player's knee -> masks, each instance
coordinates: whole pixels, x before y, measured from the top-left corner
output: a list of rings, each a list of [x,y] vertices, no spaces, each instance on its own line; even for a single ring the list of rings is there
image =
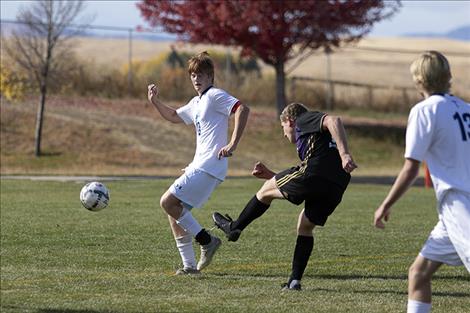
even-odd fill
[[[263,185],[259,191],[257,192],[256,197],[262,202],[266,204],[270,204],[275,198],[274,194],[273,193],[273,188],[277,188],[273,182],[272,180],[267,180]]]
[[[272,199],[267,192],[262,189],[257,192],[256,196],[258,200],[264,203],[269,203],[273,200]]]
[[[162,195],[160,199],[160,207],[166,211],[167,213],[170,210],[171,206],[171,201],[168,196],[166,192],[165,194]]]
[[[315,224],[310,221],[304,213],[303,211],[299,217],[299,220],[297,226],[297,234],[303,236],[310,236],[312,235]]]
[[[413,284],[414,285],[421,285],[430,281],[431,280],[431,276],[432,274],[427,272],[425,268],[419,264],[418,265],[415,261],[409,268],[408,272],[408,276],[409,282]]]
[[[313,232],[314,226],[298,225],[297,230],[297,235],[304,236],[311,236]]]
[[[315,224],[309,223],[302,223],[302,222],[297,225],[297,235],[305,236],[309,236],[312,235],[313,231],[314,227],[315,229]]]

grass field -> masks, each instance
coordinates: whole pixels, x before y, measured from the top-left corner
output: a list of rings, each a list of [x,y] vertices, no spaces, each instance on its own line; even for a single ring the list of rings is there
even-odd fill
[[[172,180],[120,181],[106,182],[111,194],[111,206],[100,212],[90,212],[81,207],[78,197],[83,182],[58,182],[1,180],[1,312],[73,313],[178,312],[403,312],[406,306],[407,270],[437,219],[433,190],[414,188],[397,204],[391,222],[385,231],[375,230],[371,225],[373,211],[388,190],[389,186],[351,185],[341,205],[328,221],[326,227],[316,230],[314,251],[303,280],[303,292],[280,292],[280,286],[288,277],[295,238],[296,218],[300,209],[282,201],[275,202],[267,213],[247,229],[237,243],[224,242],[213,263],[200,278],[176,277],[172,275],[180,260],[164,214],[158,206],[158,199]],[[443,266],[433,281],[433,312],[467,312],[470,305],[470,279],[464,268]],[[216,209],[236,216],[261,183],[253,179],[229,179],[218,188],[203,210],[193,212],[202,224],[210,226],[210,213]]]

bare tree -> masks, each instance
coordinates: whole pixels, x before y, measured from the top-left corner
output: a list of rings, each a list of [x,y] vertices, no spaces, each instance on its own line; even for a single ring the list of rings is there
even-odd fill
[[[79,27],[70,27],[84,8],[84,2],[80,0],[38,0],[28,7],[20,9],[17,19],[21,26],[16,30],[12,31],[10,40],[6,41],[4,47],[7,54],[20,66],[29,72],[34,79],[40,92],[40,99],[37,112],[35,134],[35,157],[41,156],[41,144],[44,110],[48,88],[52,73],[60,71],[61,66],[66,58],[66,54],[71,50],[67,43],[67,39],[81,31]]]

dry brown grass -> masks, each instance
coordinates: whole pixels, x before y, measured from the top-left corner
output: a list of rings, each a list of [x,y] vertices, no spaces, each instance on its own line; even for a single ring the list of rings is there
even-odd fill
[[[1,142],[1,175],[11,174],[114,175],[179,175],[181,171],[193,158],[195,143],[193,126],[177,125],[163,120],[153,107],[140,100],[111,100],[91,98],[78,98],[50,97],[47,103],[45,116],[42,149],[45,155],[39,158],[34,158],[34,133],[36,106],[35,98],[16,105],[2,99],[0,136]],[[250,175],[253,164],[260,159],[276,172],[299,163],[294,146],[288,143],[283,136],[274,108],[260,108],[252,107],[248,125],[241,142],[230,161],[229,175]],[[373,129],[378,119],[350,117],[342,115],[349,131],[350,147],[357,161],[360,165],[357,175],[374,175],[396,174],[402,162],[402,142],[386,130],[382,134]],[[386,127],[403,125],[405,117],[396,116]],[[176,107],[176,103],[169,103]]]
[[[410,63],[419,55],[415,53],[391,53],[362,50],[352,47],[343,49],[331,54],[332,74],[332,79],[384,85],[405,86],[414,87],[409,71]],[[453,75],[453,89],[455,93],[470,98],[470,43],[468,42],[439,39],[397,38],[373,38],[362,40],[356,48],[367,48],[416,51],[437,50],[446,54],[451,64]],[[310,57],[299,67],[293,71],[293,75],[308,76],[319,78],[326,78],[326,57],[322,52]],[[466,53],[466,56],[455,55],[451,52]]]
[[[336,51],[331,55],[332,71],[332,79],[376,84],[414,87],[409,72],[409,64],[417,57],[418,53],[404,53],[380,52],[357,49],[351,46]],[[357,44],[356,48],[366,48],[417,51],[436,50],[446,53],[452,66],[453,76],[453,91],[465,98],[470,100],[470,43],[468,42],[436,38],[366,38]],[[99,64],[107,64],[111,66],[124,65],[128,63],[128,39],[111,39],[79,38],[74,45],[78,55],[89,60],[94,60]],[[211,49],[226,52],[228,48],[220,46],[194,45],[170,42],[154,42],[134,39],[132,47],[133,60],[147,60],[163,52],[169,52],[172,44],[178,49],[186,51],[195,52]],[[289,75],[296,75],[320,78],[326,78],[326,58],[323,52],[318,52],[308,58]],[[273,68],[262,64],[265,73],[273,73]],[[467,56],[452,55],[453,52],[466,53]],[[293,60],[286,66],[287,70],[297,60]],[[236,53],[236,49],[231,48],[232,53]]]
[[[195,144],[193,127],[189,126],[172,124],[162,119],[153,107],[140,100],[109,100],[89,98],[80,98],[72,99],[53,97],[47,103],[44,125],[42,148],[45,157],[37,158],[33,156],[34,148],[35,102],[30,100],[20,104],[13,104],[2,100],[1,111],[1,174],[69,174],[110,175],[177,175],[193,159]],[[283,142],[282,136],[272,136],[273,128],[278,132],[275,113],[254,110],[252,116],[257,122],[248,126],[247,134],[238,149],[243,153],[235,152],[236,156],[231,159],[231,175],[249,175],[251,166],[259,158],[278,150],[277,144]],[[276,166],[286,166],[295,161],[295,153],[285,146],[285,152],[276,161]]]
[[[181,169],[192,160],[194,152],[194,136],[192,127],[171,124],[163,120],[144,98],[145,91],[142,99],[132,99],[111,100],[92,98],[83,98],[52,97],[47,100],[43,140],[44,157],[38,159],[33,157],[36,98],[15,105],[2,99],[1,107],[1,174],[70,174],[111,175],[178,175]],[[274,108],[253,108],[247,129],[243,139],[230,163],[229,175],[249,175],[254,161],[263,160],[276,171],[297,163],[295,149],[285,141],[280,132]],[[408,67],[415,54],[390,54],[346,49],[333,55],[333,79],[350,80],[367,83],[411,85]],[[368,137],[357,124],[364,125],[371,121],[344,116],[351,128],[350,147],[360,166],[355,175],[369,175],[396,174],[402,162],[403,149],[401,143],[383,133],[381,138]],[[77,55],[116,67],[127,63],[127,40],[81,39],[76,42]],[[470,43],[437,39],[429,40],[396,38],[398,39],[367,39],[358,45],[368,47],[421,50],[434,49],[443,51],[470,52]],[[448,56],[453,68],[455,93],[468,99],[470,64],[469,58]],[[325,57],[321,54],[310,56],[293,74],[325,78]],[[170,43],[137,41],[133,43],[134,58],[143,59],[150,58],[162,51],[168,51]],[[198,51],[210,48],[226,51],[224,47],[192,46],[178,47],[188,51]],[[396,125],[406,123],[406,116],[393,114]],[[390,119],[390,114],[378,117],[383,120]],[[344,110],[342,116],[356,113]]]

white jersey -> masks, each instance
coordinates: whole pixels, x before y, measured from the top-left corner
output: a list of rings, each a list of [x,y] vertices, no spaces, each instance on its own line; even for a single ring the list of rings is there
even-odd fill
[[[193,161],[187,167],[192,168],[199,169],[221,180],[224,180],[228,167],[228,161],[226,157],[219,160],[217,156],[220,149],[227,145],[227,137],[229,118],[233,107],[239,100],[223,90],[213,87],[211,87],[200,96],[196,96],[190,100],[190,102],[176,111],[179,116],[186,124],[194,124],[196,133],[196,149]]]
[[[452,95],[447,94],[443,95],[434,95],[415,105],[410,112],[406,135],[406,143],[405,158],[409,158],[419,161],[425,161],[429,169],[438,201],[440,202],[448,190],[454,190],[470,194],[470,104]]]

